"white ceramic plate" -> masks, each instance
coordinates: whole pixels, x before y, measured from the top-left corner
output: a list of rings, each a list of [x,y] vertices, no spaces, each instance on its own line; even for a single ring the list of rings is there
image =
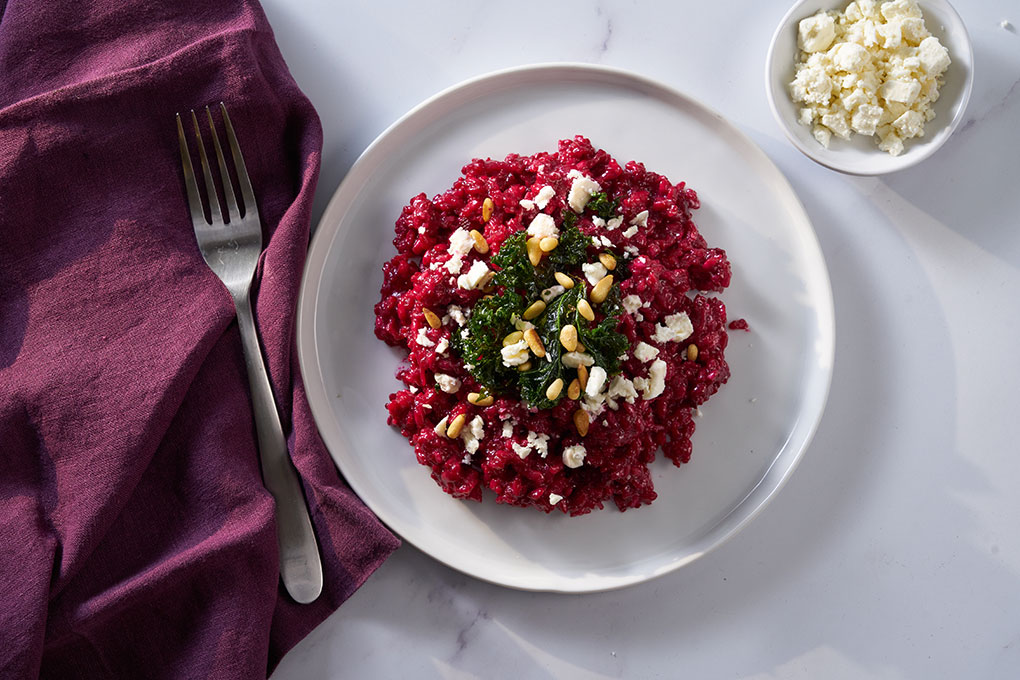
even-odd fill
[[[481,579],[520,589],[571,592],[607,590],[643,581],[690,563],[744,526],[783,485],[807,446],[823,410],[831,373],[834,340],[832,299],[826,268],[808,218],[782,174],[752,142],[717,114],[674,90],[629,73],[594,66],[554,64],[508,70],[469,81],[425,101],[384,132],[360,157],[332,199],[315,234],[299,302],[298,341],[302,373],[318,428],[343,475],[374,512],[404,539],[448,565]],[[693,461],[679,469],[659,460],[652,470],[659,499],[652,505],[622,513],[613,507],[577,518],[496,504],[489,491],[482,504],[455,500],[442,491],[416,461],[410,444],[386,424],[386,397],[400,385],[393,375],[403,354],[373,337],[373,308],[381,283],[381,265],[393,255],[393,224],[409,198],[423,191],[431,197],[449,188],[469,159],[554,150],[559,139],[582,133],[623,163],[632,159],[698,190],[702,205],[694,218],[710,244],[727,249],[735,272],[725,298],[731,318],[747,318],[752,332],[732,332],[728,356],[734,376],[705,407],[695,435]]]
[[[829,148],[825,148],[814,139],[810,127],[797,123],[797,108],[789,97],[787,86],[794,79],[799,21],[822,10],[843,10],[850,0],[799,0],[788,12],[781,21],[772,39],[766,63],[765,80],[767,97],[774,116],[791,142],[804,154],[819,164],[844,173],[860,175],[879,175],[906,169],[926,159],[941,147],[963,120],[972,87],[974,58],[969,34],[960,16],[946,0],[917,0],[924,16],[926,27],[949,51],[952,62],[945,76],[939,99],[934,106],[936,117],[925,125],[925,136],[905,141],[905,150],[900,156],[892,156],[878,148],[875,138],[855,135],[850,140],[832,139]]]

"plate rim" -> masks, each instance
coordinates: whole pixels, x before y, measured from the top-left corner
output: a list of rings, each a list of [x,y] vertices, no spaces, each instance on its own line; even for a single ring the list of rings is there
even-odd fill
[[[363,151],[334,191],[319,221],[310,243],[299,293],[295,331],[300,371],[309,407],[321,438],[343,480],[381,521],[402,539],[441,563],[459,572],[492,584],[523,591],[573,594],[607,592],[655,579],[690,563],[725,544],[757,517],[787,483],[807,451],[824,414],[831,385],[835,350],[835,312],[830,276],[816,233],[806,210],[784,174],[758,145],[733,123],[699,100],[655,79],[618,67],[576,62],[547,62],[510,67],[473,76],[441,90],[414,106],[383,130]],[[721,533],[706,549],[679,557],[651,572],[600,578],[596,584],[588,584],[589,579],[559,579],[556,584],[509,582],[486,575],[433,552],[389,513],[365,500],[358,483],[345,476],[341,461],[319,424],[333,416],[318,367],[318,348],[315,341],[315,304],[320,288],[325,258],[341,224],[347,196],[371,177],[364,169],[388,138],[419,115],[448,98],[487,82],[532,73],[540,73],[551,79],[558,72],[563,75],[582,73],[589,77],[629,81],[662,98],[681,100],[709,115],[733,134],[737,142],[757,158],[760,169],[766,171],[792,209],[796,209],[808,230],[798,230],[798,235],[807,240],[806,247],[817,255],[821,307],[817,308],[820,352],[826,366],[820,391],[817,411],[773,488],[738,522]],[[764,483],[779,461],[779,457],[773,459],[758,481],[734,507],[738,508]]]

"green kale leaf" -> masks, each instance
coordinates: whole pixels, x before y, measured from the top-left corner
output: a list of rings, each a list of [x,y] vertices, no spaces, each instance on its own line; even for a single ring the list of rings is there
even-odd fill
[[[514,317],[520,315],[525,307],[525,299],[513,290],[506,290],[501,295],[481,298],[475,305],[467,324],[460,331],[453,333],[451,345],[464,362],[467,368],[477,381],[495,393],[510,391],[517,381],[517,369],[502,365],[502,339],[514,329]]]
[[[607,220],[617,216],[616,212],[619,206],[619,200],[610,198],[606,192],[598,192],[592,195],[585,209],[590,210],[603,219]]]

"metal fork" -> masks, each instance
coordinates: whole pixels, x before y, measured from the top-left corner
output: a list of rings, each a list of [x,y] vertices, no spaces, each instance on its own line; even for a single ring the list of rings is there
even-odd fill
[[[205,108],[227,208],[227,217],[223,215],[195,111],[190,112],[208,200],[210,218],[206,217],[180,114],[176,118],[187,195],[198,246],[205,261],[226,286],[234,300],[252,397],[261,466],[265,485],[275,500],[281,578],[288,593],[299,603],[312,603],[321,593],[323,581],[321,560],[298,475],[291,463],[254,323],[249,294],[252,280],[262,249],[262,232],[253,190],[227,110],[221,101],[220,110],[240,190],[241,202],[239,206],[209,106]]]

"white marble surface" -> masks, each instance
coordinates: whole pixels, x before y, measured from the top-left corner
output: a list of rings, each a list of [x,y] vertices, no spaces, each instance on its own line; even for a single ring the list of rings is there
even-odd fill
[[[913,169],[876,179],[847,177],[814,165],[788,144],[768,111],[763,88],[764,50],[788,2],[528,2],[338,3],[327,0],[265,0],[265,8],[293,73],[322,116],[326,137],[316,216],[360,152],[391,122],[429,95],[466,78],[504,67],[544,61],[583,61],[623,67],[662,81],[706,102],[747,132],[788,176],[814,223],[829,266],[836,304],[837,356],[828,408],[806,457],[788,485],[760,517],[728,544],[690,565],[649,583],[611,593],[577,596],[521,593],[482,583],[448,569],[411,547],[402,547],[353,598],[285,658],[273,680],[301,678],[795,678],[1020,678],[1020,423],[1016,386],[1020,373],[1020,68],[1020,5],[1014,0],[960,0],[956,4],[975,41],[976,81],[966,123],[937,155]]]

